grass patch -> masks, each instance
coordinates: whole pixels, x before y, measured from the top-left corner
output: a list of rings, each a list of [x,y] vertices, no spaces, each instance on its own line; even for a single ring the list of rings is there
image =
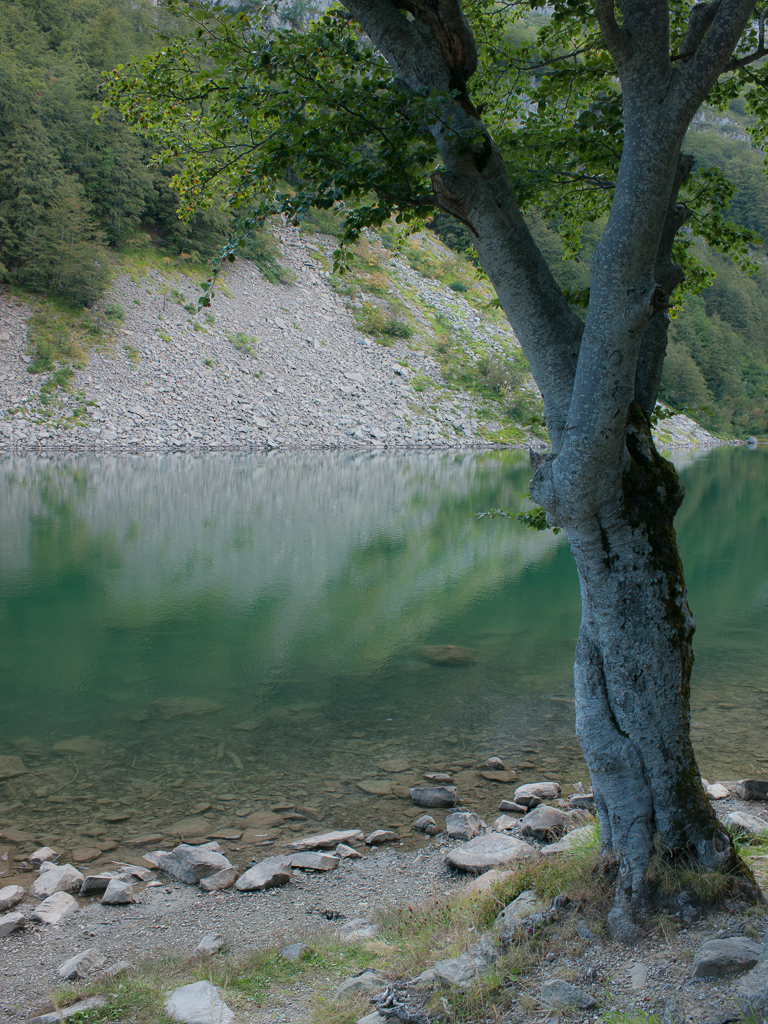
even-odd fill
[[[129,359],[133,364],[137,364],[140,359],[140,352],[136,347],[126,343],[123,347]]]
[[[261,229],[253,232],[240,246],[238,250],[239,255],[255,264],[264,279],[273,284],[292,284],[297,280],[297,276],[291,269],[284,266],[280,261],[281,250],[278,243],[268,231]]]
[[[236,333],[228,333],[227,338],[236,350],[255,357],[258,340],[256,337],[247,335],[241,331]]]
[[[382,305],[364,302],[359,310],[355,310],[353,314],[358,325],[362,331],[373,338],[381,344],[391,345],[395,339],[405,339],[411,337],[413,332],[408,324],[402,319],[399,311],[391,304]]]

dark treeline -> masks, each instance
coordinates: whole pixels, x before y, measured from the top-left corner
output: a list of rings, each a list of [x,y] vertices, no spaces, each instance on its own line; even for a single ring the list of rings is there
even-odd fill
[[[13,283],[60,292],[74,302],[87,305],[101,292],[108,278],[108,247],[149,243],[204,256],[214,253],[227,238],[228,218],[214,209],[197,215],[186,225],[176,215],[177,198],[169,187],[174,167],[148,168],[150,149],[111,112],[98,124],[93,119],[103,70],[152,51],[157,21],[165,16],[162,8],[140,0],[4,0],[0,22],[0,272]]]

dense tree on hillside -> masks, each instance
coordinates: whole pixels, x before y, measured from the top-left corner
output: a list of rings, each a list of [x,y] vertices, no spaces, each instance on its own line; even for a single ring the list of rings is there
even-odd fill
[[[523,347],[545,403],[552,453],[536,460],[531,492],[553,524],[566,530],[580,575],[583,611],[575,662],[576,728],[592,777],[604,851],[618,863],[616,902],[608,921],[615,936],[634,938],[650,899],[648,863],[656,837],[668,856],[719,871],[740,871],[740,862],[702,787],[688,731],[693,626],[672,522],[683,495],[673,467],[656,453],[649,428],[662,373],[672,299],[687,273],[702,276],[690,250],[694,233],[747,265],[752,237],[722,217],[730,186],[716,170],[696,173],[682,146],[693,117],[706,99],[727,100],[747,88],[754,113],[764,113],[763,72],[754,63],[766,53],[754,0],[722,0],[696,5],[660,0],[555,0],[533,44],[504,39],[505,22],[516,6],[454,0],[345,0],[346,11],[329,13],[302,36],[246,16],[223,18],[215,9],[194,9],[200,27],[186,40],[169,40],[159,55],[115,78],[112,95],[128,117],[186,162],[178,184],[190,210],[223,190],[233,207],[247,201],[297,217],[311,204],[326,206],[347,198],[346,239],[392,216],[416,222],[438,208],[470,230],[478,256]],[[564,244],[576,249],[582,224],[607,218],[591,259],[585,318],[575,314],[525,223],[522,209],[545,208],[558,220]],[[278,178],[289,165],[299,187],[281,190]]]

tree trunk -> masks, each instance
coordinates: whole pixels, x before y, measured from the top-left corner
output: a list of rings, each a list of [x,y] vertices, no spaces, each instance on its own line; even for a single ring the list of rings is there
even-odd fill
[[[620,862],[616,899],[608,924],[615,938],[631,942],[639,933],[652,896],[646,874],[655,836],[659,837],[664,855],[719,871],[738,871],[740,864],[703,788],[690,739],[690,679],[693,657],[691,642],[695,627],[688,606],[683,572],[672,521],[684,494],[673,466],[655,451],[646,415],[636,405],[626,440],[630,461],[623,478],[623,493],[612,513],[569,525],[566,530],[579,572],[582,600],[582,619],[575,660],[576,730],[591,776],[601,828],[602,849]]]

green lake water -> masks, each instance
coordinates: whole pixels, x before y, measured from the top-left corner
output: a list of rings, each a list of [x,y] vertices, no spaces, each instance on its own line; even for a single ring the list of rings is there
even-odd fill
[[[477,762],[497,753],[527,781],[537,777],[589,782],[573,731],[572,659],[579,618],[578,582],[566,540],[502,520],[474,520],[469,514],[501,505],[522,507],[531,471],[521,453],[237,454],[49,458],[9,456],[0,461],[0,755],[20,756],[28,772],[0,783],[0,821],[70,845],[106,831],[121,838],[147,831],[173,834],[173,822],[198,814],[210,829],[235,829],[248,813],[280,804],[312,807],[322,824],[406,828],[413,810],[401,791],[427,771],[449,769],[457,777],[463,802],[489,816],[511,791],[470,771]],[[697,631],[693,694],[695,744],[703,773],[713,779],[768,772],[768,452],[729,448],[675,456],[688,496],[676,520]],[[431,665],[423,648],[446,644],[471,649],[470,665]],[[360,786],[384,780],[396,790],[371,795]],[[407,766],[397,773],[378,767],[395,759]],[[286,826],[298,832],[307,826],[299,817]]]

